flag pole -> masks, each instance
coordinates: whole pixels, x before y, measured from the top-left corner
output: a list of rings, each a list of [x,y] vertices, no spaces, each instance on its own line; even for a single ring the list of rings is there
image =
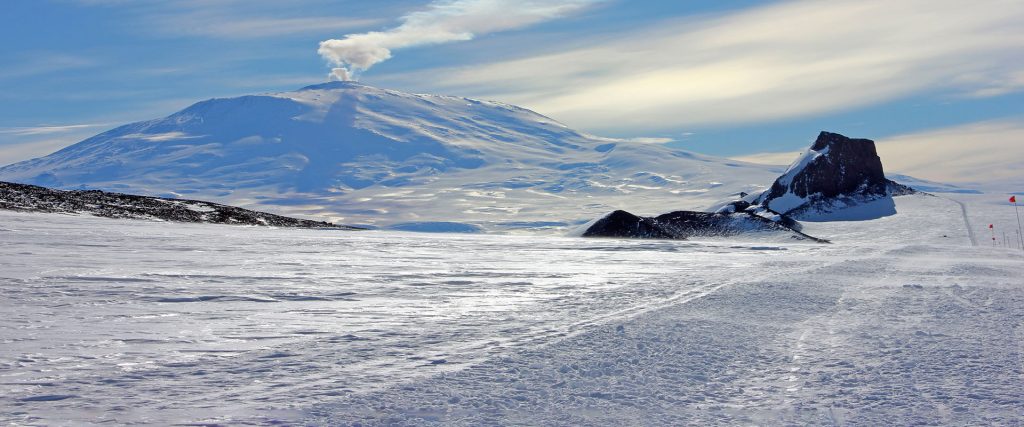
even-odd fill
[[[1017,218],[1018,226],[1018,237],[1021,243],[1021,249],[1024,250],[1024,236],[1022,236],[1020,232],[1021,228],[1021,222],[1019,213],[1019,209],[1017,204],[1015,196],[1011,196],[1011,201],[1013,202],[1015,209],[1015,213]]]

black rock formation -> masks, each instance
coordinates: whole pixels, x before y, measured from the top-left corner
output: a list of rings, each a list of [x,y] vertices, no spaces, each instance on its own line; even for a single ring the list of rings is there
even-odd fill
[[[881,160],[877,154],[874,141],[867,139],[852,139],[839,134],[822,131],[807,152],[784,174],[775,181],[769,190],[763,193],[755,202],[770,210],[799,219],[823,218],[835,212],[852,207],[873,203],[871,209],[863,209],[850,219],[868,219],[895,214],[895,206],[891,196],[913,193],[912,189],[888,180],[885,176]]]
[[[887,179],[873,141],[866,139],[852,139],[836,133],[821,132],[813,145],[766,191],[759,195],[737,194],[740,199],[724,204],[714,212],[677,211],[655,217],[640,217],[621,210],[616,211],[598,220],[582,233],[583,237],[612,237],[682,239],[694,237],[728,237],[754,232],[773,232],[787,234],[794,239],[828,242],[802,233],[803,226],[796,220],[863,220],[896,214],[894,196],[913,194],[915,190]]]
[[[360,228],[323,222],[293,218],[202,201],[131,195],[93,190],[65,191],[30,185],[5,182],[0,181],[0,209],[33,212],[64,213],[84,213],[102,217],[134,219],[156,219],[179,222],[311,228],[324,228],[356,230]]]
[[[823,242],[828,241],[807,235],[788,225],[784,217],[772,215],[774,219],[767,218],[752,211],[728,214],[688,211],[677,211],[654,217],[641,217],[618,209],[595,222],[583,232],[582,237],[606,237],[660,239],[678,239],[683,240],[696,237],[730,237],[750,233],[779,233],[796,240],[804,240]]]
[[[670,233],[664,229],[651,218],[640,217],[622,210],[616,210],[595,222],[583,233],[583,237],[611,237],[634,238],[669,239],[676,238],[674,234]]]

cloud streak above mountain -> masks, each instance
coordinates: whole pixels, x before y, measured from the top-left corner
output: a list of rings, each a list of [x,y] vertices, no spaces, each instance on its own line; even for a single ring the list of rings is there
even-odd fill
[[[581,9],[600,0],[438,0],[430,4],[426,9],[408,14],[401,18],[401,25],[388,30],[346,35],[343,39],[333,39],[322,41],[317,52],[336,68],[331,71],[334,79],[347,80],[379,63],[391,59],[393,49],[470,40],[479,35],[516,29],[557,18]]]
[[[914,176],[943,182],[992,185],[999,184],[1008,189],[1020,189],[1024,184],[1024,178],[1020,173],[1024,168],[1024,118],[1019,117],[1009,119],[980,122],[880,139],[878,146],[879,155],[889,164],[888,169]]]
[[[990,120],[879,138],[876,147],[887,171],[935,181],[965,185],[981,185],[988,188],[1021,188],[1024,184],[1019,172],[1024,169],[1024,144],[1019,144],[1024,138],[1024,118],[1018,116],[999,120]],[[800,151],[759,153],[732,157],[737,160],[774,165],[788,165],[799,156]]]
[[[379,79],[386,84],[412,86],[430,84],[422,89],[496,99],[530,107],[572,125],[596,132],[629,129],[647,131],[700,126],[762,122],[849,110],[931,90],[955,96],[984,97],[1010,93],[1024,89],[1024,56],[1018,54],[1024,49],[1024,2],[999,0],[964,2],[956,0],[845,0],[828,2],[812,1],[783,2],[712,17],[665,20],[646,29],[629,31],[594,42],[570,41],[572,48],[545,47],[549,53],[482,65],[389,76]]]

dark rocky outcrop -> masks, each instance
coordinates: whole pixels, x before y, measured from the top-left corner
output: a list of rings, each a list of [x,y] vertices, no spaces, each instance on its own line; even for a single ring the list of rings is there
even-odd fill
[[[866,139],[852,139],[836,133],[821,132],[812,146],[767,190],[760,194],[737,193],[738,199],[721,205],[713,212],[677,211],[655,217],[641,217],[619,210],[599,219],[583,232],[583,237],[612,237],[685,239],[693,237],[727,237],[756,232],[782,233],[795,239],[825,242],[821,239],[804,234],[799,220],[817,221],[832,220],[859,220],[872,219],[895,214],[895,203],[891,197],[916,193],[914,189],[887,179],[873,141]]]
[[[584,231],[583,237],[611,237],[634,238],[669,239],[677,238],[676,236],[664,229],[651,218],[640,217],[622,210],[617,210],[598,220]]]
[[[852,207],[861,207],[857,213],[848,212],[845,219],[872,219],[897,213],[891,196],[913,193],[910,188],[888,180],[885,176],[881,160],[877,153],[874,141],[867,139],[856,139],[833,133],[823,131],[808,150],[754,202],[768,209],[799,219],[827,219],[830,215]]]
[[[877,154],[874,141],[867,139],[855,139],[828,132],[821,132],[815,142],[797,165],[775,181],[763,198],[762,203],[770,207],[773,201],[789,192],[801,198],[815,197],[822,199],[832,198],[857,192],[861,194],[883,196],[887,194],[888,181],[885,177],[880,157]]]
[[[677,239],[730,237],[752,233],[771,233],[797,240],[824,242],[828,241],[807,235],[787,225],[781,216],[773,215],[762,216],[765,212],[714,213],[690,211],[677,211],[654,217],[641,217],[622,210],[617,210],[596,221],[582,233],[582,237],[608,237],[658,239]]]
[[[83,213],[103,217],[133,219],[155,219],[178,222],[310,228],[324,228],[356,230],[360,228],[319,221],[299,219],[249,210],[237,207],[201,201],[132,195],[91,190],[66,191],[49,189],[44,187],[6,182],[0,182],[0,209],[31,212],[64,213]]]

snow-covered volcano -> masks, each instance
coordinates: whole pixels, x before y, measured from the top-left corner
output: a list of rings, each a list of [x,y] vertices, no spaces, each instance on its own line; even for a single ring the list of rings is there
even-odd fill
[[[200,198],[292,215],[314,216],[348,223],[381,224],[459,222],[497,229],[561,224],[590,218],[626,205],[641,213],[661,212],[668,208],[700,209],[737,191],[756,191],[781,171],[776,168],[699,155],[654,144],[604,138],[583,134],[534,112],[506,104],[456,97],[407,94],[346,81],[306,87],[298,91],[202,101],[166,118],[126,125],[93,137],[49,155],[0,168],[0,179],[63,188],[92,188],[140,194]]]

